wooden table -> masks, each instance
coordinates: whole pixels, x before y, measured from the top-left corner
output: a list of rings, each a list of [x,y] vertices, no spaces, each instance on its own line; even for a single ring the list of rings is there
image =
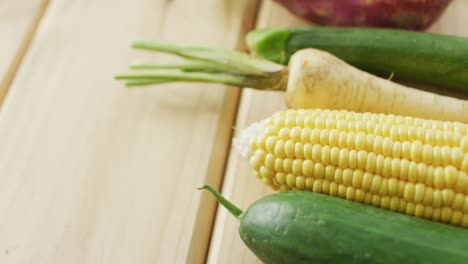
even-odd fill
[[[129,47],[130,41],[137,38],[148,38],[180,43],[244,49],[244,35],[252,29],[277,26],[290,27],[305,25],[304,21],[294,17],[269,0],[183,0],[177,1],[131,0],[7,0],[0,2],[0,100],[7,94],[0,111],[0,263],[139,263],[257,263],[256,257],[244,246],[238,235],[238,222],[223,209],[216,210],[216,203],[209,194],[195,190],[198,186],[209,184],[221,190],[225,196],[242,208],[246,208],[255,200],[271,192],[258,181],[236,151],[230,149],[230,140],[240,129],[277,111],[284,109],[284,94],[272,92],[263,92],[211,84],[171,84],[148,88],[126,89],[111,76],[123,70],[135,59],[168,57],[133,51]],[[456,0],[440,20],[429,31],[468,36],[468,0]]]

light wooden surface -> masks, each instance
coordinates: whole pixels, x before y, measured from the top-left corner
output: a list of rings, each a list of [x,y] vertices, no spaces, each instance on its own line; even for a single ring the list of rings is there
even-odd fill
[[[262,263],[248,249],[243,243],[238,232],[239,222],[224,209],[218,206],[215,225],[209,252],[208,264],[221,263]],[[232,150],[229,155],[228,166],[222,188],[223,195],[244,210],[256,200],[272,191],[253,175],[247,161],[241,159],[238,151]],[[275,112],[284,109],[284,97],[282,93],[245,90],[242,95],[239,111],[236,123],[236,129],[239,130],[270,115]],[[464,0],[456,0],[439,21],[431,27],[428,31],[457,35],[468,36],[468,2]],[[270,1],[265,1],[260,10],[257,28],[274,27],[293,27],[302,26],[306,23],[290,15],[286,11]]]
[[[195,189],[205,183],[218,187],[221,180],[238,98],[238,89],[219,85],[175,84],[143,89],[127,89],[113,78],[114,74],[124,71],[133,60],[164,57],[130,50],[130,41],[137,38],[152,38],[179,43],[222,46],[235,49],[242,35],[253,26],[256,1],[182,0],[178,1],[150,0],[127,1],[91,0],[53,0],[50,4],[31,47],[17,75],[0,115],[0,264],[105,263],[200,263],[204,261],[215,203],[208,195]]]
[[[128,89],[111,77],[115,74],[126,70],[127,65],[135,61],[166,61],[174,58],[163,55],[130,50],[130,41],[137,38],[149,38],[178,43],[242,49],[245,33],[253,28],[303,26],[305,22],[291,15],[270,0],[177,0],[52,0],[45,9],[46,0],[5,0],[0,2],[0,81],[9,91],[0,112],[0,264],[106,263],[260,263],[243,244],[238,234],[238,222],[216,203],[210,194],[195,190],[198,186],[209,184],[222,191],[225,196],[244,209],[257,199],[272,192],[254,177],[248,165],[230,145],[232,135],[248,125],[285,108],[282,92],[262,92],[246,89],[239,98],[239,89],[215,84],[171,84],[155,87]],[[468,36],[468,0],[456,0],[431,31]],[[40,25],[34,34],[34,25]],[[41,18],[40,10],[46,10]]]
[[[2,0],[0,3],[0,105],[7,93],[8,89],[21,62],[27,50],[49,1],[47,0]]]

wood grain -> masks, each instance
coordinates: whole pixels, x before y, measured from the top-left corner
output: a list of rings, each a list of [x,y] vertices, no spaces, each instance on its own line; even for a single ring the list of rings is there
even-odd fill
[[[0,106],[4,99],[13,80],[16,72],[29,46],[48,4],[49,0],[4,0],[0,2]]]
[[[208,263],[214,264],[219,263],[261,263],[245,245],[239,236],[238,229],[240,223],[222,207],[218,207],[216,220],[209,251]],[[267,194],[272,193],[270,189],[266,187],[257,179],[253,175],[247,161],[241,160],[237,151],[233,149],[229,155],[228,166],[222,188],[222,193],[230,200],[244,210],[256,200]],[[243,92],[238,116],[236,122],[236,132],[247,126],[268,116],[277,111],[285,109],[284,100],[284,94],[273,92],[264,92],[245,90]],[[468,10],[468,1],[462,0],[456,0],[446,13],[430,30],[434,32],[461,35],[468,35],[468,18],[466,14]],[[289,14],[271,1],[264,1],[257,24],[258,28],[273,27],[297,27],[306,25],[305,21],[296,18]]]
[[[56,0],[51,2],[28,54],[5,101],[0,117],[0,236],[0,263],[68,263],[204,263],[215,205],[213,198],[195,189],[205,183],[219,188],[238,101],[238,89],[219,85],[195,84],[174,84],[129,90],[113,79],[113,75],[126,70],[128,64],[137,60],[165,60],[169,57],[130,50],[130,41],[137,38],[147,38],[187,44],[236,47],[241,35],[252,28],[257,5],[256,1],[182,0],[178,1],[150,0],[129,1],[83,0]]]

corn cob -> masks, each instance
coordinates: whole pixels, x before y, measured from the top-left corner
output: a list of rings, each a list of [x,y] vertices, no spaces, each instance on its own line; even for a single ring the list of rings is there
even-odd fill
[[[233,142],[243,155],[249,162],[256,176],[275,190],[305,190],[327,194],[418,217],[468,228],[468,125],[456,122],[446,122],[392,115],[350,112],[342,110],[291,110],[276,113],[276,114],[243,130]]]

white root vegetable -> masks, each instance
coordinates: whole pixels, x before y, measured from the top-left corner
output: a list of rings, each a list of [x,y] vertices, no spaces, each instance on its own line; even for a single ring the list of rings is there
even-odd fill
[[[250,57],[240,52],[211,48],[178,46],[164,43],[143,41],[134,43],[134,48],[172,53],[188,60],[184,62],[171,64],[156,64],[146,63],[130,67],[137,72],[119,75],[115,78],[125,80],[128,86],[139,86],[175,82],[202,82],[221,83],[263,90],[286,91],[286,104],[289,108],[302,109],[339,109],[360,112],[368,112],[411,116],[420,118],[468,123],[468,101],[412,88],[381,78],[358,69],[329,53],[315,49],[304,49],[297,52],[292,56],[287,67],[259,58]]]
[[[329,53],[315,49],[304,49],[294,54],[289,63],[289,74],[286,92],[286,103],[289,108],[307,108],[340,109],[361,112],[369,112],[402,115],[410,115],[416,117],[468,123],[468,101],[415,89],[381,78],[360,70],[350,65]]]

